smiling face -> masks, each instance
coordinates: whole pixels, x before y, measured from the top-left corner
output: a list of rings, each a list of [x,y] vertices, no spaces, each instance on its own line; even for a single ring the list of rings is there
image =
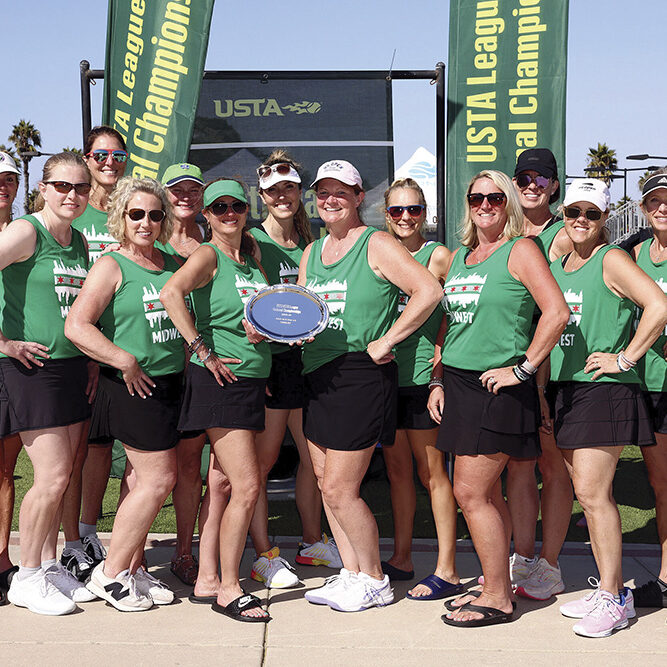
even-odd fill
[[[241,237],[246,223],[247,215],[247,205],[234,197],[229,195],[225,195],[216,199],[210,206],[205,209],[203,213],[210,225],[213,235],[223,239],[229,243],[236,244]],[[245,206],[245,212],[239,213],[235,212],[232,207],[235,204],[240,204]],[[226,204],[226,212],[216,212],[216,204]]]
[[[301,191],[297,183],[286,181],[281,181],[266,189],[260,191],[260,195],[267,207],[270,216],[279,221],[282,220],[288,221],[292,219],[299,207]]]
[[[11,217],[12,204],[16,196],[18,189],[18,175],[11,172],[0,173],[0,220],[9,220]]]
[[[185,180],[165,189],[169,200],[172,205],[175,219],[184,222],[194,219],[201,210],[203,205],[202,196],[204,187],[192,180]]]
[[[404,209],[400,218],[395,219],[385,211],[386,222],[387,226],[399,240],[406,240],[415,235],[419,235],[422,226],[425,220],[425,209],[416,217],[412,217],[407,210]],[[396,206],[408,207],[413,206],[423,206],[423,203],[417,191],[412,188],[401,187],[393,189],[389,196],[387,207]]]
[[[358,222],[359,218],[357,210],[366,195],[363,191],[357,193],[353,187],[331,178],[325,178],[318,181],[316,190],[317,198],[317,207],[319,215],[326,225]]]
[[[499,236],[503,231],[507,220],[506,203],[506,198],[498,205],[491,204],[486,196],[480,205],[474,205],[469,203],[471,219],[477,230],[478,235],[482,233],[489,238]],[[494,193],[502,193],[502,190],[489,177],[483,177],[476,180],[470,188],[470,194],[478,194],[488,195]]]
[[[84,211],[88,203],[89,193],[83,194],[77,194],[76,189],[72,188],[65,194],[58,192],[52,184],[40,182],[39,189],[45,202],[44,210],[53,214],[61,220],[70,222],[81,215]],[[90,183],[89,175],[83,167],[63,164],[55,166],[51,171],[48,180],[52,182],[62,181],[73,184]]]
[[[532,180],[526,187],[519,187],[516,177],[512,180],[519,195],[519,199],[523,210],[526,211],[543,210],[548,211],[549,207],[549,200],[558,188],[558,181],[551,179],[546,187],[542,188],[537,185],[533,180],[537,177],[542,175],[538,172],[533,170],[527,170],[520,173],[530,176]]]
[[[654,232],[663,233],[667,232],[667,188],[659,188],[648,194],[642,203],[641,207],[645,214]]]
[[[564,219],[565,229],[567,234],[574,244],[586,244],[591,242],[595,242],[601,237],[602,231],[606,222],[609,212],[602,212],[601,217],[597,220],[590,220],[586,215],[586,211],[600,212],[600,209],[590,202],[583,201],[579,201],[571,204],[564,208]],[[581,210],[577,217],[569,217],[566,212],[573,207]]]
[[[94,159],[85,157],[86,163],[91,173],[94,187],[99,186],[110,190],[124,174],[126,168],[127,162],[121,163],[112,159],[111,151],[124,149],[116,137],[109,135],[102,134],[96,138],[91,147],[91,151],[101,149],[108,150],[109,154],[105,162],[99,163]]]
[[[128,214],[129,211],[140,209],[147,212],[153,210],[162,210],[162,203],[160,199],[154,195],[146,192],[136,192],[129,200],[126,207],[124,216],[125,222],[125,235],[124,246],[133,245],[139,248],[144,248],[152,246],[160,234],[162,227],[162,221],[153,222],[148,214],[144,215],[140,220],[132,220]]]

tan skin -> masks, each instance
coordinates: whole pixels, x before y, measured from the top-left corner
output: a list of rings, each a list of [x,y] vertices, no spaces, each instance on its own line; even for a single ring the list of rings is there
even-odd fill
[[[444,580],[456,584],[460,581],[455,565],[456,541],[456,514],[457,508],[451,485],[444,466],[443,455],[435,446],[437,435],[437,427],[429,430],[398,429],[393,446],[382,449],[390,482],[394,520],[394,552],[388,561],[391,565],[406,571],[412,570],[411,546],[416,497],[413,479],[412,456],[416,459],[418,473],[423,484],[429,491],[438,540],[438,557],[434,574]],[[400,218],[394,219],[387,212],[385,216],[387,228],[414,256],[427,242],[420,232],[426,216],[425,210],[415,219],[405,209]],[[433,252],[426,267],[442,284],[449,263],[450,251],[442,245]],[[394,188],[389,195],[388,206],[407,206],[424,204],[415,188]],[[425,596],[433,592],[426,584],[418,584],[409,591],[413,597]]]
[[[377,525],[367,505],[359,496],[360,485],[369,464],[374,447],[352,452],[327,449],[312,441],[308,441],[313,466],[322,492],[325,511],[345,568],[353,572],[363,572],[377,580],[383,579],[380,561]],[[441,289],[435,277],[424,267],[412,259],[407,249],[387,233],[377,232],[369,240],[367,257],[370,267],[378,277],[396,285],[411,298],[404,311],[384,336],[369,343],[366,351],[376,364],[387,363],[393,359],[392,348],[424,323],[441,297]],[[335,179],[327,178],[319,181],[316,186],[318,211],[327,228],[329,238],[322,251],[321,260],[326,265],[338,261],[348,252],[366,228],[359,218],[358,209],[364,197],[364,191],[357,192],[351,187]],[[299,284],[307,284],[307,264],[312,244],[305,249],[300,265]]]
[[[27,567],[37,567],[43,561],[55,558],[56,552],[57,532],[60,525],[63,497],[71,474],[77,447],[84,424],[80,422],[69,426],[21,432],[21,438],[35,470],[34,484],[22,501],[19,520],[21,539],[21,564]],[[84,212],[89,194],[79,195],[73,188],[66,194],[58,193],[52,185],[40,182],[39,189],[46,203],[40,214],[46,229],[61,246],[68,246],[72,239],[71,222]],[[36,231],[28,221],[19,219],[0,232],[0,270],[15,262],[24,261],[33,255],[36,245]],[[42,359],[49,359],[49,348],[36,342],[8,340],[0,331],[0,352],[16,359],[28,368],[44,365]],[[60,165],[53,169],[50,180],[74,183],[89,183],[89,176],[80,166]],[[94,392],[89,378],[88,390]]]
[[[221,579],[217,589],[217,602],[225,607],[243,594],[239,581],[239,567],[248,529],[255,507],[260,488],[259,470],[254,441],[254,432],[243,429],[210,428],[207,432],[219,467],[229,480],[232,490],[231,498],[220,520],[220,555]],[[207,285],[218,270],[216,252],[208,246],[201,246],[190,257],[185,264],[167,283],[161,292],[160,298],[173,322],[185,340],[190,341],[199,335],[185,305],[184,297],[194,289]],[[207,207],[203,212],[211,227],[213,244],[235,262],[246,262],[239,249],[248,213],[236,214],[229,205],[227,212],[218,217]],[[238,359],[222,358],[212,353],[204,364],[221,385],[238,380],[227,364],[240,363]],[[262,339],[244,319],[243,324],[250,341],[257,342]],[[267,613],[260,608],[242,610],[243,616],[266,617]],[[210,351],[203,345],[196,352],[202,360]],[[215,200],[230,204],[237,201],[234,197],[224,196]]]
[[[615,595],[623,586],[621,563],[622,551],[622,538],[619,514],[612,493],[613,477],[623,446],[562,450],[574,486],[574,490],[586,516],[593,551],[600,574],[600,588]],[[633,337],[624,350],[625,357],[635,362],[642,357],[664,329],[667,319],[667,297],[651,278],[638,268],[625,252],[619,249],[612,249],[605,254],[603,261],[603,279],[608,288],[620,298],[628,298],[644,310]],[[593,221],[584,217],[587,210],[600,210],[591,203],[582,201],[570,204],[582,211],[577,218],[564,218],[566,230],[575,248],[567,258],[564,268],[567,273],[580,268],[606,244],[602,232],[609,211],[603,212],[600,220]],[[589,373],[594,381],[604,374],[618,374],[617,354],[594,351],[587,357],[584,372]]]
[[[454,494],[463,512],[482,566],[484,578],[483,588],[479,599],[464,594],[454,606],[462,607],[469,602],[511,613],[513,597],[507,564],[511,531],[510,516],[500,490],[500,476],[509,459],[504,453],[490,455],[457,456],[454,483]],[[525,356],[536,367],[546,358],[567,323],[569,313],[561,292],[553,278],[546,262],[536,245],[528,239],[521,239],[513,246],[508,263],[509,273],[527,288],[542,313]],[[477,243],[467,257],[466,264],[471,266],[482,262],[509,240],[503,235],[507,216],[504,203],[495,207],[485,198],[480,206],[471,208],[472,220],[477,232]],[[503,387],[517,385],[519,381],[509,366],[484,371],[479,378],[484,387],[495,394]],[[429,410],[433,419],[440,424],[444,405],[444,393],[441,387],[433,387],[429,397]],[[469,192],[487,194],[502,191],[490,178],[481,177],[472,184]],[[447,614],[450,619],[463,621],[481,618],[481,614],[463,608]],[[443,376],[439,350],[436,346],[436,359],[433,376]],[[439,341],[446,328],[446,317],[444,317]]]

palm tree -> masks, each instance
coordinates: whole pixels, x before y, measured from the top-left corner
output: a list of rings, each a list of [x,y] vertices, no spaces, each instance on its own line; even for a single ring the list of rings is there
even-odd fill
[[[33,188],[28,195],[28,205],[25,212],[28,213],[35,213],[35,207],[37,203],[37,199],[40,193],[39,188]]]
[[[643,189],[644,184],[647,179],[655,173],[655,170],[646,170],[639,179],[637,184],[640,191]]]
[[[31,122],[21,119],[18,124],[14,125],[8,140],[13,143],[20,159],[23,165],[24,187],[24,207],[27,212],[29,205],[29,161],[35,156],[28,153],[36,152],[41,145],[41,135]]]
[[[70,152],[78,155],[83,156],[83,152],[81,149],[73,147],[64,147],[61,152]]]
[[[597,148],[590,147],[587,155],[588,163],[586,171],[591,177],[600,179],[605,181],[608,186],[612,179],[613,172],[617,169],[618,163],[616,155],[616,151],[610,148],[604,143],[598,143]]]

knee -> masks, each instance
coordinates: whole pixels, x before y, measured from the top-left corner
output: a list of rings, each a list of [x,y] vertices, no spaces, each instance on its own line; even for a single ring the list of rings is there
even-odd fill
[[[237,481],[231,485],[231,495],[232,501],[239,502],[248,509],[254,509],[260,492],[261,486],[259,474],[249,475],[242,480]]]
[[[465,483],[457,482],[455,479],[453,490],[456,501],[459,506],[464,513],[473,509],[483,501],[484,502],[488,501],[488,497],[482,497],[473,485]]]
[[[340,486],[331,480],[323,479],[321,482],[321,488],[323,501],[334,511],[340,507],[342,503],[344,494]]]
[[[150,483],[150,487],[153,491],[156,497],[161,498],[163,502],[175,486],[177,479],[177,474],[176,470],[168,470],[164,471],[161,471],[159,475],[154,476]]]
[[[196,484],[199,478],[201,480],[201,456],[193,455],[188,455],[190,456],[179,457],[178,463],[177,480],[191,484]]]
[[[209,471],[209,474],[207,478],[207,487],[212,497],[219,499],[228,499],[231,493],[231,485],[227,477],[222,473]]]
[[[578,501],[585,512],[594,512],[601,507],[609,504],[611,495],[611,489],[603,488],[599,488],[599,485],[583,484],[575,482],[574,489]]]

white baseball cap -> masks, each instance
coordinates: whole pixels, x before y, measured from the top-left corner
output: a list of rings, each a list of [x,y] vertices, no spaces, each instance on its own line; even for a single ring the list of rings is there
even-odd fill
[[[603,212],[609,208],[610,200],[610,194],[609,189],[603,181],[596,179],[574,179],[568,187],[565,194],[563,205],[567,206],[580,201],[591,203]]]
[[[356,186],[363,189],[362,180],[361,176],[358,171],[350,162],[343,160],[330,160],[319,167],[316,177],[310,187],[314,187],[318,181],[327,178],[332,178],[350,186]]]
[[[0,173],[14,173],[20,176],[20,172],[16,166],[14,159],[7,153],[0,151]]]

